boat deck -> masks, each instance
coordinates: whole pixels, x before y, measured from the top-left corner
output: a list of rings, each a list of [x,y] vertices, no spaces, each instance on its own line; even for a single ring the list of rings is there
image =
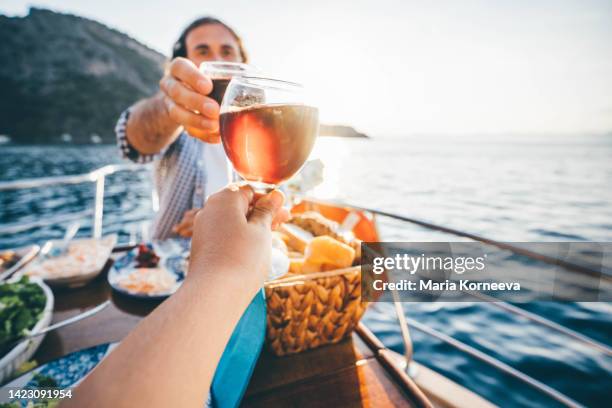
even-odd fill
[[[324,347],[294,355],[277,357],[264,349],[257,366],[243,402],[246,407],[294,406],[323,407],[381,407],[392,406],[397,407],[424,406],[412,393],[410,384],[406,384],[377,357],[377,351],[363,339],[361,333],[354,333],[352,337],[338,344]]]

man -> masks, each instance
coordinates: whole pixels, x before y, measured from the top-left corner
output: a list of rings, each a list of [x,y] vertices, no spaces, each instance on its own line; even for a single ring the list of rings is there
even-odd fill
[[[204,204],[206,197],[226,186],[231,180],[231,169],[220,141],[218,118],[219,118],[219,104],[208,96],[212,89],[212,81],[197,69],[205,61],[247,62],[247,56],[239,36],[229,27],[220,21],[209,16],[194,20],[183,32],[174,47],[172,58],[160,83],[160,92],[149,98],[140,101],[122,113],[117,124],[116,131],[119,146],[124,157],[139,163],[155,162],[155,180],[159,198],[159,213],[153,228],[152,239],[165,239],[174,234],[191,238],[195,214]]]

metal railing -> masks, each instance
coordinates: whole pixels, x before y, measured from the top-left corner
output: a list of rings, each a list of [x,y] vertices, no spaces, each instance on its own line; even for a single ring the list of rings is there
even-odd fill
[[[149,170],[148,166],[133,164],[117,164],[102,167],[89,173],[69,176],[48,177],[18,180],[9,182],[0,182],[0,191],[39,188],[58,185],[66,185],[90,182],[95,183],[94,209],[67,216],[55,217],[51,220],[24,224],[0,227],[0,234],[10,234],[40,226],[58,224],[79,217],[92,215],[92,236],[98,238],[102,235],[104,197],[106,176],[122,171],[136,171]],[[413,319],[407,318],[399,300],[394,298],[395,307],[405,348],[406,370],[410,373],[412,357],[412,343],[410,337],[408,323],[417,330],[435,338],[520,380],[568,407],[577,407],[582,405],[565,395],[485,353],[457,340]],[[316,200],[311,201],[351,208],[418,225],[425,228],[444,232],[478,241],[509,250],[518,254],[545,262],[561,266],[579,273],[592,275],[593,271],[587,267],[540,254],[505,243],[501,243],[487,238],[420,220],[379,210],[344,203]],[[556,331],[608,355],[612,355],[612,349],[606,345],[542,317],[521,309],[506,302],[498,301],[489,303],[509,313],[519,315],[535,323]]]
[[[452,337],[438,331],[420,322],[413,319],[407,318],[408,323],[414,328],[451,346],[521,381],[560,403],[570,408],[581,407],[583,406],[564,394],[516,369],[503,362]]]
[[[120,164],[108,165],[97,169],[89,173],[84,174],[24,179],[6,182],[0,182],[0,192],[5,191],[40,188],[61,185],[72,185],[86,183],[90,182],[95,184],[94,206],[93,211],[89,210],[84,211],[74,214],[60,216],[53,219],[0,227],[0,234],[12,234],[34,228],[62,223],[92,215],[92,237],[97,238],[101,237],[103,224],[103,213],[105,186],[105,181],[107,176],[123,171],[140,171],[147,170],[151,167],[137,164],[124,163],[126,164]]]

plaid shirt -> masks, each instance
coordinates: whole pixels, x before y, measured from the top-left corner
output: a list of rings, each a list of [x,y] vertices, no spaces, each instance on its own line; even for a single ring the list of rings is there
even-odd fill
[[[188,135],[184,130],[174,142],[158,154],[148,155],[142,154],[129,144],[126,135],[126,127],[130,112],[129,108],[121,114],[115,128],[118,146],[123,157],[137,163],[147,163],[155,161],[154,179],[159,199],[159,212],[154,223],[152,239],[166,239],[173,235],[172,228],[181,221],[185,211],[194,208],[200,208],[204,206],[207,178],[203,158],[205,144]]]

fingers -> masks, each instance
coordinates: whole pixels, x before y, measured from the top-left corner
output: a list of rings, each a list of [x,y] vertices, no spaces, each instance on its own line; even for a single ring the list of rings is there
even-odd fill
[[[252,209],[249,218],[249,223],[258,224],[268,228],[271,228],[273,220],[282,207],[285,198],[282,192],[278,190],[273,190],[273,191],[257,200]]]
[[[172,60],[169,66],[169,73],[183,83],[188,85],[192,89],[204,95],[208,95],[212,91],[213,87],[212,81],[198,69],[194,63],[188,59],[179,57]]]
[[[274,217],[272,223],[272,229],[275,230],[283,223],[288,221],[290,217],[290,213],[288,208],[283,207],[279,208]],[[254,201],[257,202],[260,198],[265,196],[265,194],[259,193],[255,193]]]
[[[184,58],[176,58],[170,63],[168,73],[160,80],[160,88],[164,95],[164,101],[169,117],[179,125],[190,128],[189,133],[200,140],[210,143],[220,143],[218,132],[219,104],[214,100],[206,96],[211,92],[213,86],[210,78],[200,72],[192,62]]]
[[[201,210],[201,208],[193,208],[191,209],[186,211],[184,215],[184,219],[189,219],[193,220],[193,219],[197,213],[197,212]]]
[[[212,144],[216,144],[221,143],[221,138],[219,132],[211,131],[207,131],[196,128],[188,127],[188,125],[185,129],[189,135],[204,142]]]
[[[202,209],[198,208],[194,208],[185,212],[181,221],[176,225],[172,228],[172,232],[176,234],[180,235],[184,237],[191,237],[193,233],[193,226],[196,214]]]
[[[246,216],[249,210],[250,205],[253,200],[254,196],[254,191],[251,186],[247,184],[241,185],[234,184],[230,185],[229,189],[232,190],[238,194],[240,198],[237,202],[238,210],[239,208],[240,213]]]
[[[183,220],[172,228],[173,233],[185,237],[190,237],[192,236],[193,228],[193,220],[190,222]]]
[[[205,206],[205,210],[196,216],[197,219],[221,217],[225,218],[227,223],[235,221],[240,224],[247,223],[263,226],[267,229],[275,228],[282,223],[288,220],[289,216],[288,210],[282,207],[285,198],[282,192],[275,190],[268,194],[257,198],[252,188],[248,185],[241,185],[233,184],[209,197]],[[196,219],[196,223],[201,222]]]
[[[172,99],[165,97],[164,102],[170,118],[177,123],[187,127],[195,128],[207,131],[213,133],[218,131],[218,120],[214,119],[209,119],[194,113],[175,103]]]
[[[171,76],[164,76],[160,82],[160,88],[170,100],[186,109],[199,114],[210,119],[218,119],[219,115],[219,106],[216,101],[190,88],[176,78]]]
[[[254,193],[253,189],[248,185],[231,184],[226,188],[210,196],[207,202],[206,206],[212,206],[222,208],[228,208],[236,211],[236,216],[246,220],[245,216],[246,216],[249,210],[250,203],[253,201]]]
[[[192,222],[193,223],[180,224],[173,228],[173,232],[182,237],[187,238],[191,238],[193,234],[193,227],[194,223]]]
[[[284,207],[281,207],[277,212],[272,222],[272,228],[273,230],[277,230],[281,224],[286,222],[290,219],[290,214],[288,209]]]
[[[177,224],[172,228],[172,232],[179,235],[184,236],[185,231],[188,230],[193,223],[193,220],[189,221],[184,216],[183,219]]]

